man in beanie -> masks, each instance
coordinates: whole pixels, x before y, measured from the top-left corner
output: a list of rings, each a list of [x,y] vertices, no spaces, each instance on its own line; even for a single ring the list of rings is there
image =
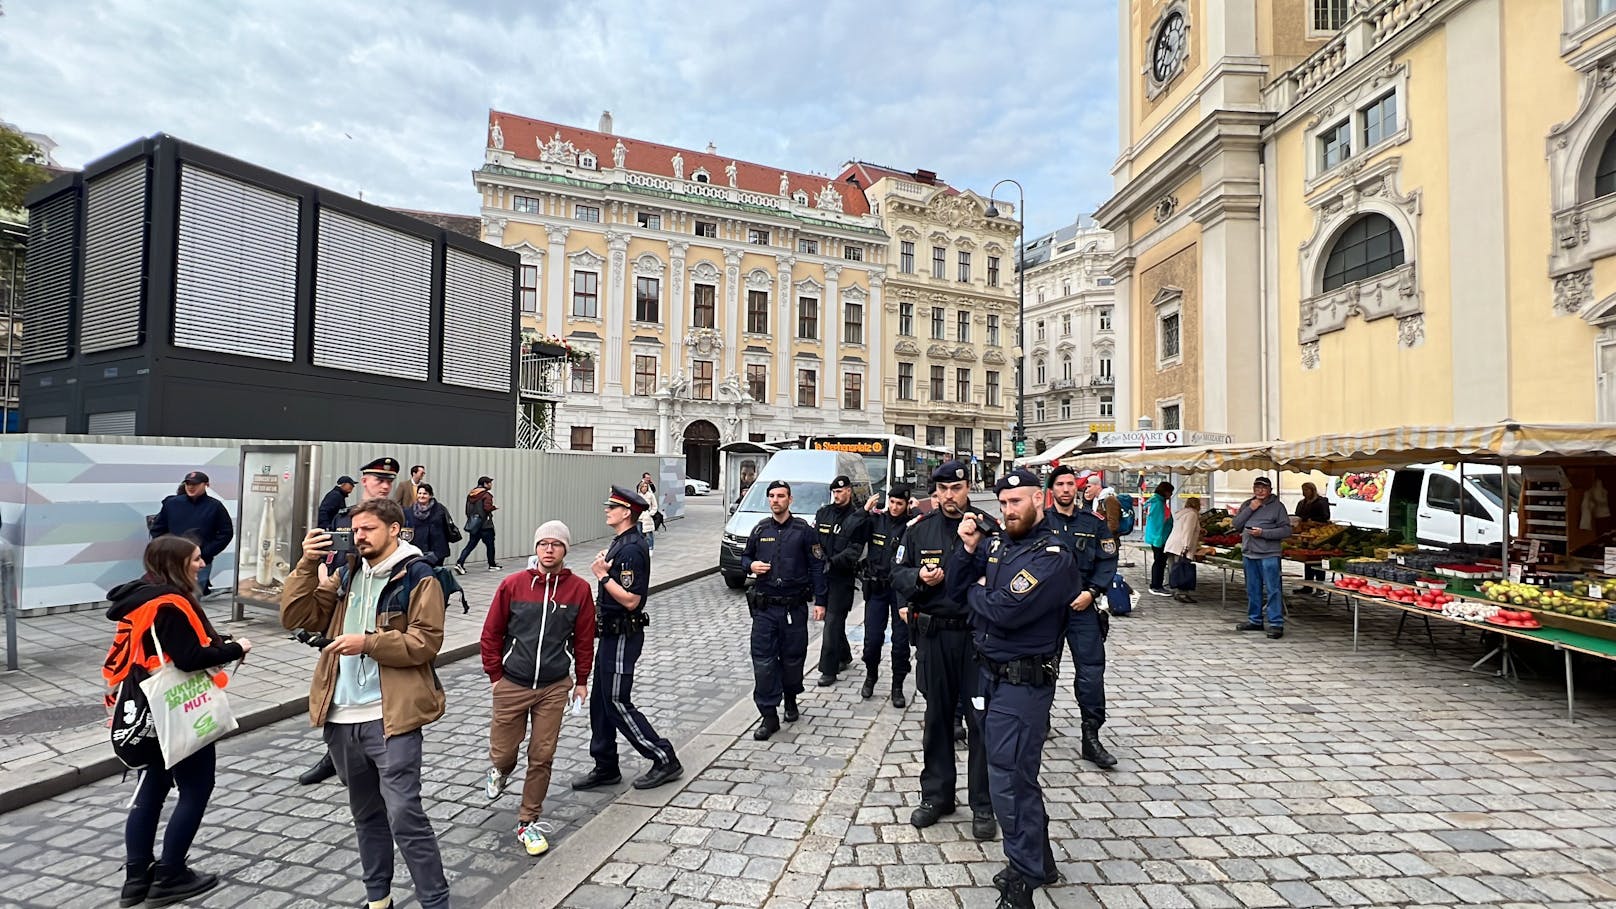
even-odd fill
[[[1271,481],[1266,476],[1258,476],[1253,483],[1253,496],[1240,505],[1234,520],[1234,531],[1242,534],[1243,562],[1248,598],[1248,619],[1235,627],[1241,631],[1264,631],[1264,606],[1267,613],[1267,637],[1278,640],[1284,633],[1284,613],[1281,588],[1281,558],[1282,540],[1291,535],[1291,525],[1285,508],[1273,494]]]
[[[503,793],[516,763],[518,746],[531,725],[526,770],[516,828],[517,839],[533,857],[547,853],[549,826],[539,821],[549,784],[561,723],[569,697],[581,701],[587,697],[594,650],[595,609],[591,585],[563,565],[571,539],[566,524],[553,520],[540,525],[534,538],[537,566],[506,577],[495,593],[483,628],[480,646],[483,666],[492,683],[492,717],[490,729],[490,763],[485,782],[485,794],[492,803]]]

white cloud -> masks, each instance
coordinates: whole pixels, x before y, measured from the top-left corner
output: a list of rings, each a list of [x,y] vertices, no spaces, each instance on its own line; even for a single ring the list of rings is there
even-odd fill
[[[160,131],[381,204],[464,212],[477,207],[469,173],[479,162],[488,107],[590,127],[609,108],[622,134],[699,149],[712,140],[727,155],[798,170],[835,172],[849,157],[935,171],[954,184],[984,192],[1000,177],[1017,177],[1028,189],[1029,232],[1048,231],[1090,211],[1110,194],[1109,166],[1115,155],[1116,6],[1103,0],[976,2],[972,0],[677,4],[639,0],[441,3],[401,0],[386,4],[300,0],[234,5],[158,0],[11,0],[0,23],[0,117],[56,139],[62,162],[78,166],[135,139]]]

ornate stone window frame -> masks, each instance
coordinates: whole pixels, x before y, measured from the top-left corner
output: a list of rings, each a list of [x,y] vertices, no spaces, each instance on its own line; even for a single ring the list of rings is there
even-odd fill
[[[1596,260],[1616,255],[1616,195],[1593,198],[1595,174],[1605,143],[1616,134],[1616,42],[1609,42],[1602,55],[1590,54],[1580,64],[1582,82],[1578,109],[1572,117],[1550,129],[1547,142],[1551,187],[1551,252],[1548,273],[1553,280],[1554,312],[1561,315],[1575,314],[1592,301],[1592,268]]]
[[[1365,160],[1381,152],[1407,143],[1413,136],[1408,100],[1409,67],[1407,63],[1389,63],[1367,75],[1364,80],[1318,99],[1305,128],[1306,174],[1303,193],[1312,194],[1327,182],[1350,172]],[[1372,146],[1362,146],[1363,111],[1391,93],[1396,97],[1398,123],[1395,131]],[[1349,152],[1345,159],[1327,170],[1323,169],[1318,153],[1320,136],[1344,122],[1349,123]]]
[[[1142,74],[1145,81],[1146,99],[1153,101],[1168,91],[1174,81],[1186,71],[1191,50],[1194,23],[1187,0],[1175,0],[1162,8],[1144,34],[1145,39]],[[1157,39],[1168,18],[1175,13],[1181,14],[1184,24],[1184,50],[1173,63],[1170,72],[1160,82],[1156,79],[1152,62],[1153,50]]]
[[[1165,285],[1157,291],[1151,305],[1153,312],[1152,330],[1155,336],[1156,366],[1159,372],[1182,364],[1185,344],[1184,321],[1182,315],[1184,289],[1170,285]],[[1170,357],[1163,357],[1162,352],[1162,324],[1168,316],[1179,315],[1179,339],[1178,352]]]
[[[1608,13],[1601,16],[1595,16],[1596,0],[1561,0],[1563,11],[1563,28],[1561,36],[1561,55],[1565,56],[1575,53],[1590,39],[1616,23],[1616,13]]]
[[[1401,159],[1393,156],[1367,166],[1359,165],[1328,191],[1308,201],[1315,220],[1313,235],[1299,246],[1299,272],[1302,282],[1298,336],[1305,368],[1317,367],[1319,337],[1345,328],[1349,317],[1359,314],[1366,322],[1394,316],[1399,320],[1399,342],[1401,347],[1414,347],[1423,341],[1423,298],[1418,267],[1421,193],[1418,189],[1404,195],[1398,188]],[[1340,233],[1360,216],[1372,213],[1387,217],[1402,236],[1405,264],[1384,273],[1351,283],[1327,292],[1323,291],[1323,271],[1329,253]]]
[[[839,346],[862,351],[870,342],[873,320],[869,293],[858,285],[850,285],[841,289],[838,309],[835,315],[837,319]],[[848,305],[856,305],[862,308],[861,330],[864,340],[857,342],[849,342],[845,335],[846,314]]]
[[[607,296],[606,277],[603,269],[608,259],[586,248],[568,254],[565,292],[565,298],[562,304],[566,319],[571,321],[601,324]],[[575,275],[579,272],[591,272],[597,276],[596,308],[598,314],[594,317],[580,316],[575,314],[573,308],[573,298],[575,285]]]

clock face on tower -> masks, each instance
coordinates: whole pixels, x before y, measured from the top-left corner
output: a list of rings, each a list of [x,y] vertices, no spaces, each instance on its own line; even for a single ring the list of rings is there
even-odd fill
[[[1175,11],[1171,13],[1163,20],[1156,33],[1151,52],[1151,74],[1155,82],[1159,84],[1167,82],[1186,53],[1186,28],[1183,13]]]

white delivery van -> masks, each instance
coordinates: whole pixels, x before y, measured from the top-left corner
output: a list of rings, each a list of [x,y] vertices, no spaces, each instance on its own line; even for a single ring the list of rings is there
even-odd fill
[[[760,521],[771,517],[767,502],[767,486],[775,480],[784,480],[790,485],[792,494],[792,515],[806,519],[811,525],[818,509],[831,502],[829,485],[837,476],[846,475],[852,480],[852,501],[855,507],[862,508],[873,490],[868,469],[861,455],[841,451],[787,450],[774,453],[760,471],[740,503],[729,517],[723,532],[719,557],[720,570],[727,585],[733,589],[744,588],[748,575],[741,556],[750,533]]]
[[[1506,491],[1502,469],[1498,466],[1466,464],[1462,473],[1456,464],[1422,464],[1392,470],[1332,476],[1324,493],[1331,503],[1331,520],[1340,524],[1402,533],[1404,541],[1439,547],[1458,542],[1482,544],[1501,542],[1505,502],[1519,502],[1521,483],[1519,468],[1511,469]],[[1511,504],[1510,538],[1518,535],[1518,517]]]

